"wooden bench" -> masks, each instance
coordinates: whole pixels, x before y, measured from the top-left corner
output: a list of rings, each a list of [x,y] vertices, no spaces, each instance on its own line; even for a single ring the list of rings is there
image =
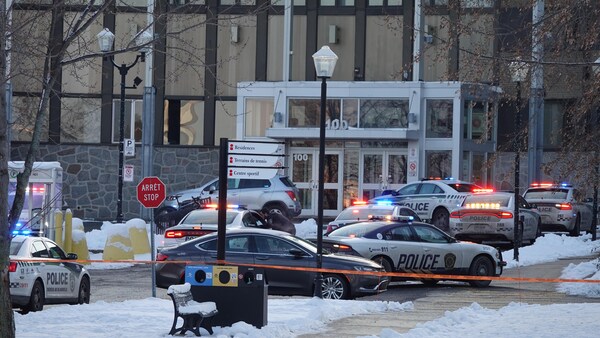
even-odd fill
[[[188,331],[192,332],[197,336],[201,336],[199,329],[201,327],[208,331],[211,336],[213,332],[210,318],[218,313],[215,302],[200,302],[194,301],[191,292],[191,286],[188,282],[184,284],[172,285],[168,288],[167,294],[172,298],[174,309],[174,320],[169,334],[173,335],[179,332],[183,335]],[[183,320],[183,325],[177,329],[177,321],[180,316]]]

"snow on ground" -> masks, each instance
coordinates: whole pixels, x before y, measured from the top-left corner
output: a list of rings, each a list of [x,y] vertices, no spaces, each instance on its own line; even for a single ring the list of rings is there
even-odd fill
[[[513,303],[497,310],[485,308],[474,302],[471,306],[448,312],[441,318],[419,324],[407,333],[401,334],[388,328],[366,338],[429,337],[487,337],[491,336],[532,337],[595,337],[600,329],[600,303],[539,305],[535,304]],[[100,301],[74,306],[66,305],[48,307],[45,311],[22,315],[15,313],[17,337],[70,337],[76,334],[88,337],[167,337],[172,321],[172,304],[170,300],[155,298],[108,303]],[[324,300],[316,298],[283,297],[268,300],[268,325],[260,329],[241,322],[225,328],[216,327],[214,337],[275,338],[294,337],[301,334],[324,332],[329,322],[345,317],[392,311],[411,311],[413,303],[354,300]],[[519,262],[513,261],[513,250],[503,251],[503,257],[508,263],[507,269],[553,261],[561,258],[591,256],[589,260],[579,264],[571,264],[565,268],[561,277],[565,279],[600,279],[600,261],[597,257],[600,250],[600,240],[591,241],[591,235],[583,235],[577,238],[556,234],[546,234],[533,245],[519,249]],[[556,289],[561,292],[588,297],[600,297],[600,283],[560,283]],[[86,233],[86,239],[90,250],[103,250],[109,225],[105,224],[101,229]],[[313,219],[297,224],[297,235],[301,237],[316,236],[316,223]],[[121,268],[135,263],[91,263],[90,269]],[[102,260],[101,253],[91,253],[91,260]],[[136,255],[136,260],[150,260],[149,255]],[[157,244],[162,236],[156,236]]]

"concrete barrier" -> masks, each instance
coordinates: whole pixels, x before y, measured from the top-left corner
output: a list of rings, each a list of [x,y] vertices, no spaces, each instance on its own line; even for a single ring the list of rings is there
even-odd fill
[[[88,246],[84,230],[74,229],[72,232],[72,251],[70,252],[77,254],[78,259],[84,260],[88,260],[90,259]]]
[[[55,242],[62,248],[64,248],[63,231],[63,215],[62,211],[58,210],[56,210],[54,214],[55,220],[54,224],[55,224],[56,229],[55,230]]]
[[[119,223],[117,224],[110,224],[107,230],[108,233],[106,243],[103,252],[103,260],[123,260],[134,259],[134,253],[129,235],[129,228],[125,224]]]
[[[149,254],[151,250],[148,237],[148,233],[146,223],[145,221],[141,219],[136,218],[130,220],[125,223],[128,228],[129,238],[130,238],[134,254]]]
[[[72,252],[72,213],[70,209],[65,210],[64,223],[64,246],[63,248],[67,253]]]

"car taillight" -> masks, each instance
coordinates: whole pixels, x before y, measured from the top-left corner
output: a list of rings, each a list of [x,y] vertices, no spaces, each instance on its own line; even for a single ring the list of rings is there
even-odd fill
[[[159,252],[156,257],[156,260],[159,261],[164,261],[168,259],[168,256],[164,254]]]
[[[569,203],[562,203],[560,204],[556,204],[556,207],[561,210],[572,210],[572,205]]]
[[[462,213],[459,211],[455,211],[450,214],[450,218],[460,218],[462,217]]]
[[[165,233],[165,238],[180,238],[184,237],[184,232],[182,231],[167,230]]]
[[[500,212],[499,216],[501,217],[499,218],[505,219],[509,219],[513,218],[513,214],[510,212]]]
[[[9,272],[16,272],[17,268],[17,263],[13,261],[10,261],[9,264]]]
[[[286,191],[287,194],[290,198],[291,199],[294,201],[296,201],[296,196],[294,192],[292,191]]]
[[[342,244],[334,244],[333,247],[336,248],[337,248],[337,252],[351,252],[353,251],[351,246],[346,245]]]

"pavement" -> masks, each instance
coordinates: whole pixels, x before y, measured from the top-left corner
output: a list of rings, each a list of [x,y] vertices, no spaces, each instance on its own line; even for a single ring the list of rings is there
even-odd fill
[[[511,281],[494,281],[490,287],[480,288],[451,286],[446,284],[451,282],[442,282],[434,287],[426,288],[423,296],[413,300],[413,310],[407,311],[397,311],[348,317],[333,321],[328,323],[326,331],[313,334],[298,335],[298,338],[340,338],[373,337],[383,336],[382,330],[390,329],[400,334],[406,333],[421,323],[425,323],[444,316],[447,311],[455,311],[461,308],[477,303],[483,307],[493,309],[498,309],[506,306],[512,302],[519,302],[533,304],[590,303],[600,303],[600,299],[572,296],[556,292],[557,283],[526,283]],[[600,255],[563,259],[558,261],[531,266],[520,269],[507,269],[502,277],[558,278],[563,267],[571,263],[578,263],[596,258]],[[389,291],[373,297],[365,297],[365,300],[391,300],[385,294]]]

